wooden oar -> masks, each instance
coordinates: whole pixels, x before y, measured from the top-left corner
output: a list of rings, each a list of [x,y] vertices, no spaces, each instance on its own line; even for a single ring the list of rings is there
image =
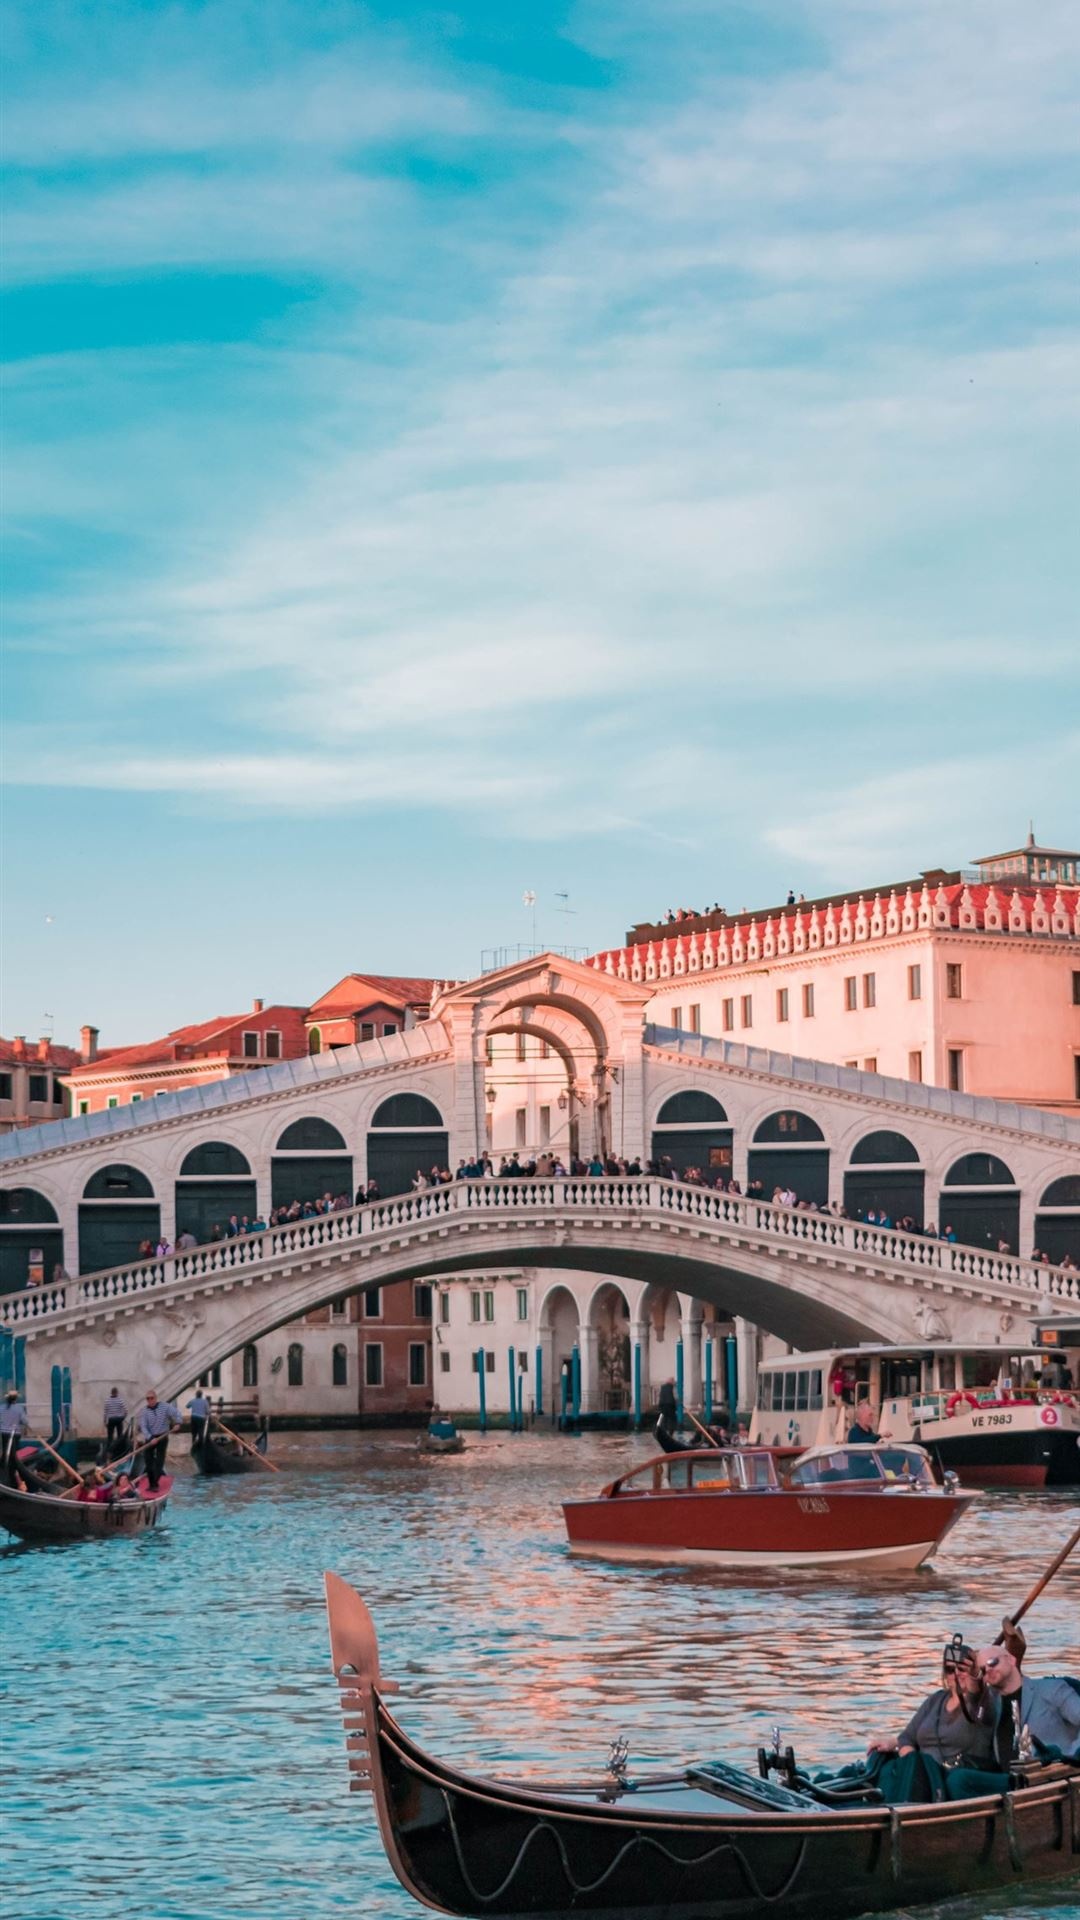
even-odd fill
[[[81,1485],[84,1483],[83,1478],[70,1464],[49,1442],[38,1436],[29,1434],[25,1437],[46,1451],[64,1467],[65,1471]]]
[[[280,1469],[237,1433],[232,1430],[217,1416],[212,1414],[210,1418],[210,1422],[235,1441],[256,1459],[263,1466],[268,1470],[279,1473]]]
[[[712,1447],[719,1449],[720,1444],[705,1426],[700,1422],[689,1408],[684,1407],[684,1413]]]
[[[1077,1527],[1023,1601],[1017,1611],[1010,1616],[1013,1625],[1018,1625],[1035,1601],[1041,1594],[1063,1564],[1080,1542],[1080,1527]],[[994,1644],[999,1645],[1004,1644],[1005,1636],[1003,1631],[997,1635]]]

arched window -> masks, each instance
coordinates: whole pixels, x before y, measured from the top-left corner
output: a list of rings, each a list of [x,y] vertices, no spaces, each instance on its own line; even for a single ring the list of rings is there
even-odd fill
[[[918,1163],[920,1155],[911,1142],[900,1133],[884,1130],[870,1133],[857,1142],[851,1154],[851,1165],[862,1165],[906,1163]]]
[[[687,1089],[669,1098],[660,1109],[656,1121],[657,1126],[705,1124],[726,1124],[727,1116],[724,1108],[714,1097],[702,1091]]]
[[[241,1151],[229,1143],[217,1141],[207,1141],[193,1148],[185,1157],[180,1169],[180,1177],[233,1177],[251,1175],[249,1162]]]
[[[754,1139],[756,1143],[785,1145],[824,1141],[824,1135],[819,1125],[810,1117],[795,1111],[785,1110],[769,1116],[756,1128]]]
[[[1052,1183],[1042,1195],[1040,1205],[1044,1207],[1061,1207],[1080,1208],[1080,1176],[1065,1176]]]
[[[298,1387],[303,1385],[304,1363],[304,1353],[303,1346],[299,1343],[293,1343],[289,1345],[287,1356],[287,1382],[290,1387]]]
[[[343,1387],[348,1385],[348,1355],[346,1345],[339,1343],[334,1346],[332,1352],[332,1385],[336,1387]]]
[[[98,1170],[88,1181],[83,1194],[84,1200],[122,1200],[140,1198],[153,1198],[153,1187],[145,1175],[133,1167],[122,1164],[115,1164]]]
[[[414,1129],[431,1127],[442,1128],[444,1123],[440,1112],[430,1100],[413,1093],[399,1093],[382,1102],[374,1114],[371,1124],[372,1128]]]
[[[317,1027],[310,1028],[308,1039],[308,1050],[310,1055],[317,1055],[321,1053],[321,1030]]]
[[[303,1152],[343,1152],[346,1148],[346,1142],[338,1129],[323,1119],[312,1116],[307,1116],[293,1122],[284,1130],[277,1143],[277,1152]]]
[[[0,1223],[15,1226],[30,1226],[40,1223],[56,1223],[58,1218],[55,1208],[44,1196],[32,1189],[22,1187],[0,1192]]]
[[[1014,1186],[1015,1182],[1011,1171],[1004,1162],[995,1156],[985,1153],[971,1153],[960,1158],[949,1170],[943,1183],[946,1187],[957,1186]]]
[[[252,1388],[257,1387],[259,1370],[258,1365],[258,1351],[256,1345],[248,1343],[243,1349],[242,1356],[242,1379],[244,1388]]]

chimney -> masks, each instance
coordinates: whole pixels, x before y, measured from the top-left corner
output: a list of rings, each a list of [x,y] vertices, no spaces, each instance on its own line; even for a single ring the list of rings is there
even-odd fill
[[[19,1035],[15,1035],[13,1042],[13,1052],[16,1059],[23,1059],[26,1055],[26,1049],[25,1036]]]
[[[87,1064],[96,1060],[98,1048],[98,1029],[90,1025],[83,1025],[80,1030],[80,1050],[82,1062]]]
[[[37,1044],[37,1057],[40,1062],[48,1062],[50,1050],[50,1036],[46,1035],[40,1037]]]
[[[263,998],[255,998],[253,1001],[252,1011],[255,1013],[261,1013],[264,1009],[264,1002]]]

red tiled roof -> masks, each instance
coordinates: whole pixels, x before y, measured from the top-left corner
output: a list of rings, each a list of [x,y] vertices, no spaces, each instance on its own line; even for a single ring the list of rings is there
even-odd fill
[[[153,1041],[119,1048],[100,1049],[93,1061],[85,1062],[76,1054],[77,1065],[69,1077],[91,1077],[105,1065],[111,1072],[121,1069],[171,1063],[189,1053],[199,1058],[228,1058],[229,1050],[224,1040],[229,1033],[241,1027],[264,1026],[280,1013],[292,1013],[302,1017],[304,1008],[271,1006],[256,1012],[252,1008],[234,1016],[220,1016],[176,1029]],[[214,1050],[208,1043],[219,1035],[223,1037],[222,1045]]]
[[[429,1006],[437,983],[431,978],[375,975],[356,973],[346,976],[317,999],[309,1011],[309,1020],[319,1014],[359,1012],[371,1005],[384,1003],[394,1006]],[[346,991],[351,985],[355,985],[355,995]]]
[[[14,1041],[0,1037],[0,1064],[7,1066],[21,1064],[32,1066],[66,1069],[71,1065],[79,1062],[81,1057],[78,1049],[50,1042],[46,1059],[41,1059],[37,1053],[37,1041],[27,1041],[21,1053],[16,1052]]]

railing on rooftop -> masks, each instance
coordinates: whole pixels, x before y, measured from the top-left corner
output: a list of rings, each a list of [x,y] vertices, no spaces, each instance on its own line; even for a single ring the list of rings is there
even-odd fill
[[[389,1242],[413,1231],[420,1238],[454,1217],[549,1216],[554,1221],[642,1215],[691,1224],[697,1233],[712,1228],[719,1237],[753,1235],[758,1246],[815,1248],[827,1256],[869,1258],[884,1273],[946,1278],[969,1288],[988,1285],[1003,1296],[1023,1294],[1080,1304],[1080,1272],[854,1221],[804,1208],[790,1208],[652,1175],[467,1180],[198,1247],[184,1253],[96,1273],[0,1298],[0,1323],[15,1331],[111,1312],[119,1302],[233,1281],[239,1274],[261,1268],[268,1276],[319,1250],[359,1242],[372,1249],[381,1238]]]

